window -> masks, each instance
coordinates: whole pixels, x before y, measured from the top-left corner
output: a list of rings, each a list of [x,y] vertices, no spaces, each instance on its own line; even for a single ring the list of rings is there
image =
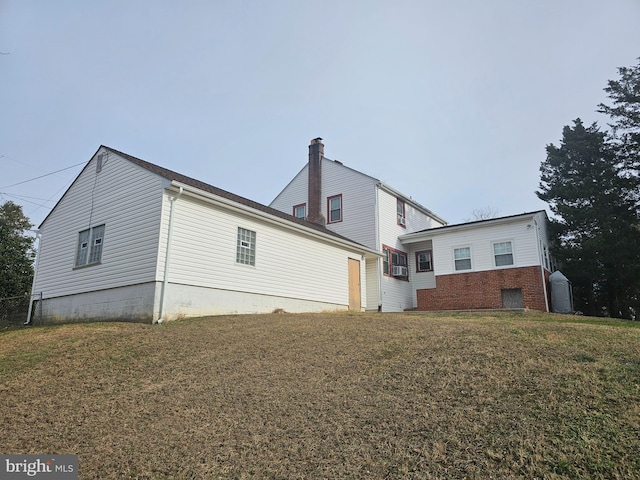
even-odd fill
[[[464,247],[462,248],[454,248],[455,271],[466,270],[471,270],[471,252],[470,247]]]
[[[383,273],[386,275],[390,275],[390,252],[388,248],[384,247],[383,248]]]
[[[513,265],[514,263],[512,248],[512,243],[509,241],[505,242],[494,243],[493,245],[495,264],[496,267],[502,266]]]
[[[333,223],[342,221],[342,195],[336,195],[338,196],[328,197],[328,206],[329,218],[328,223]]]
[[[406,209],[406,206],[404,201],[399,198],[397,200],[397,224],[402,226],[405,227],[406,223],[405,213]]]
[[[104,234],[105,230],[105,226],[104,224],[79,232],[78,243],[75,266],[78,267],[100,263],[103,247]]]
[[[302,219],[306,218],[306,204],[300,204],[302,205],[297,205],[293,207],[293,216],[297,218]]]
[[[256,232],[239,227],[238,226],[236,261],[237,263],[255,266],[256,240]]]
[[[407,253],[385,246],[383,246],[383,273],[400,279],[408,280]]]
[[[433,270],[432,259],[432,253],[431,249],[426,251],[416,252],[416,258],[417,272],[425,272]]]

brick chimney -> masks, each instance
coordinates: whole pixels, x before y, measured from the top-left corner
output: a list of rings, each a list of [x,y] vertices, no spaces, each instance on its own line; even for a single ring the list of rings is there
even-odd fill
[[[309,147],[308,178],[308,209],[307,220],[324,226],[326,222],[325,218],[322,213],[321,199],[322,193],[322,161],[324,154],[324,144],[321,142],[322,138],[318,138],[311,140]]]

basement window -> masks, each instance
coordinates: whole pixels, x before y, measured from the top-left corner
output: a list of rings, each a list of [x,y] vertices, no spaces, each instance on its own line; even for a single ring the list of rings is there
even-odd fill
[[[236,263],[255,266],[256,246],[256,232],[239,227],[238,226],[237,240]]]
[[[78,236],[78,243],[76,257],[75,267],[79,267],[96,264],[100,264],[103,247],[105,228],[104,224],[81,231]]]

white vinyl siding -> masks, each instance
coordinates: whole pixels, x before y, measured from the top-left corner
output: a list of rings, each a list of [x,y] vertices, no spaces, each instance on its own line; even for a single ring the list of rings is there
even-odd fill
[[[454,248],[465,247],[471,247],[472,263],[473,271],[483,271],[496,269],[495,263],[494,244],[508,241],[511,243],[514,265],[502,266],[498,268],[511,268],[540,265],[543,260],[541,251],[538,246],[538,237],[532,217],[515,218],[513,221],[495,224],[477,224],[468,229],[459,229],[433,234],[433,262],[436,275],[468,272],[468,270],[456,271],[455,267]],[[546,238],[546,232],[540,231],[539,238]],[[544,218],[540,218],[539,224],[544,225]]]
[[[412,306],[417,308],[417,300],[416,291],[419,289],[429,289],[436,288],[435,274],[433,270],[434,265],[433,248],[433,243],[430,241],[425,241],[419,243],[407,245],[403,245],[403,248],[407,248],[409,253],[408,257],[410,266],[410,271],[414,272],[411,277],[412,301]],[[418,271],[418,266],[417,262],[418,258],[416,254],[419,252],[425,253],[426,252],[430,253],[431,265],[431,270],[427,271]]]
[[[158,176],[112,153],[103,158],[102,170],[96,174],[96,157],[91,160],[41,226],[42,238],[36,283],[34,293],[43,293],[44,298],[149,282],[155,280],[164,181]],[[88,268],[75,268],[78,251],[79,233],[98,225],[106,225],[108,237],[101,245],[100,263]],[[99,255],[94,245],[94,260]]]
[[[331,160],[324,158],[322,164],[322,191],[320,203],[323,215],[327,220],[327,228],[370,248],[380,250],[376,240],[375,217],[375,206],[377,180]],[[270,206],[286,213],[291,213],[294,206],[308,202],[308,169],[306,165],[273,201]],[[327,208],[327,198],[342,194],[342,222],[329,223],[330,217]]]
[[[176,203],[169,283],[231,291],[323,302],[348,306],[348,258],[361,259],[361,253],[320,240],[311,238],[306,234],[270,223],[249,215],[231,211],[189,195],[183,195]],[[238,228],[255,232],[257,244],[255,268],[236,263]],[[362,281],[361,304],[366,305],[366,281]],[[361,278],[365,278],[364,261],[361,261]]]

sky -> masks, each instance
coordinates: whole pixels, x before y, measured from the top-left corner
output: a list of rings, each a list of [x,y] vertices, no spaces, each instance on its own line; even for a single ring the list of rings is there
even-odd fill
[[[327,157],[386,182],[453,224],[468,221],[481,209],[503,217],[547,208],[535,195],[547,144],[559,144],[563,128],[577,118],[606,127],[607,118],[595,112],[599,103],[609,101],[604,90],[608,80],[618,79],[618,67],[636,65],[640,54],[640,0],[392,0],[186,0],[182,2],[158,0],[0,0],[0,200],[18,203],[34,225],[38,226],[101,144],[105,145],[267,205],[307,163],[309,140],[322,136]]]

